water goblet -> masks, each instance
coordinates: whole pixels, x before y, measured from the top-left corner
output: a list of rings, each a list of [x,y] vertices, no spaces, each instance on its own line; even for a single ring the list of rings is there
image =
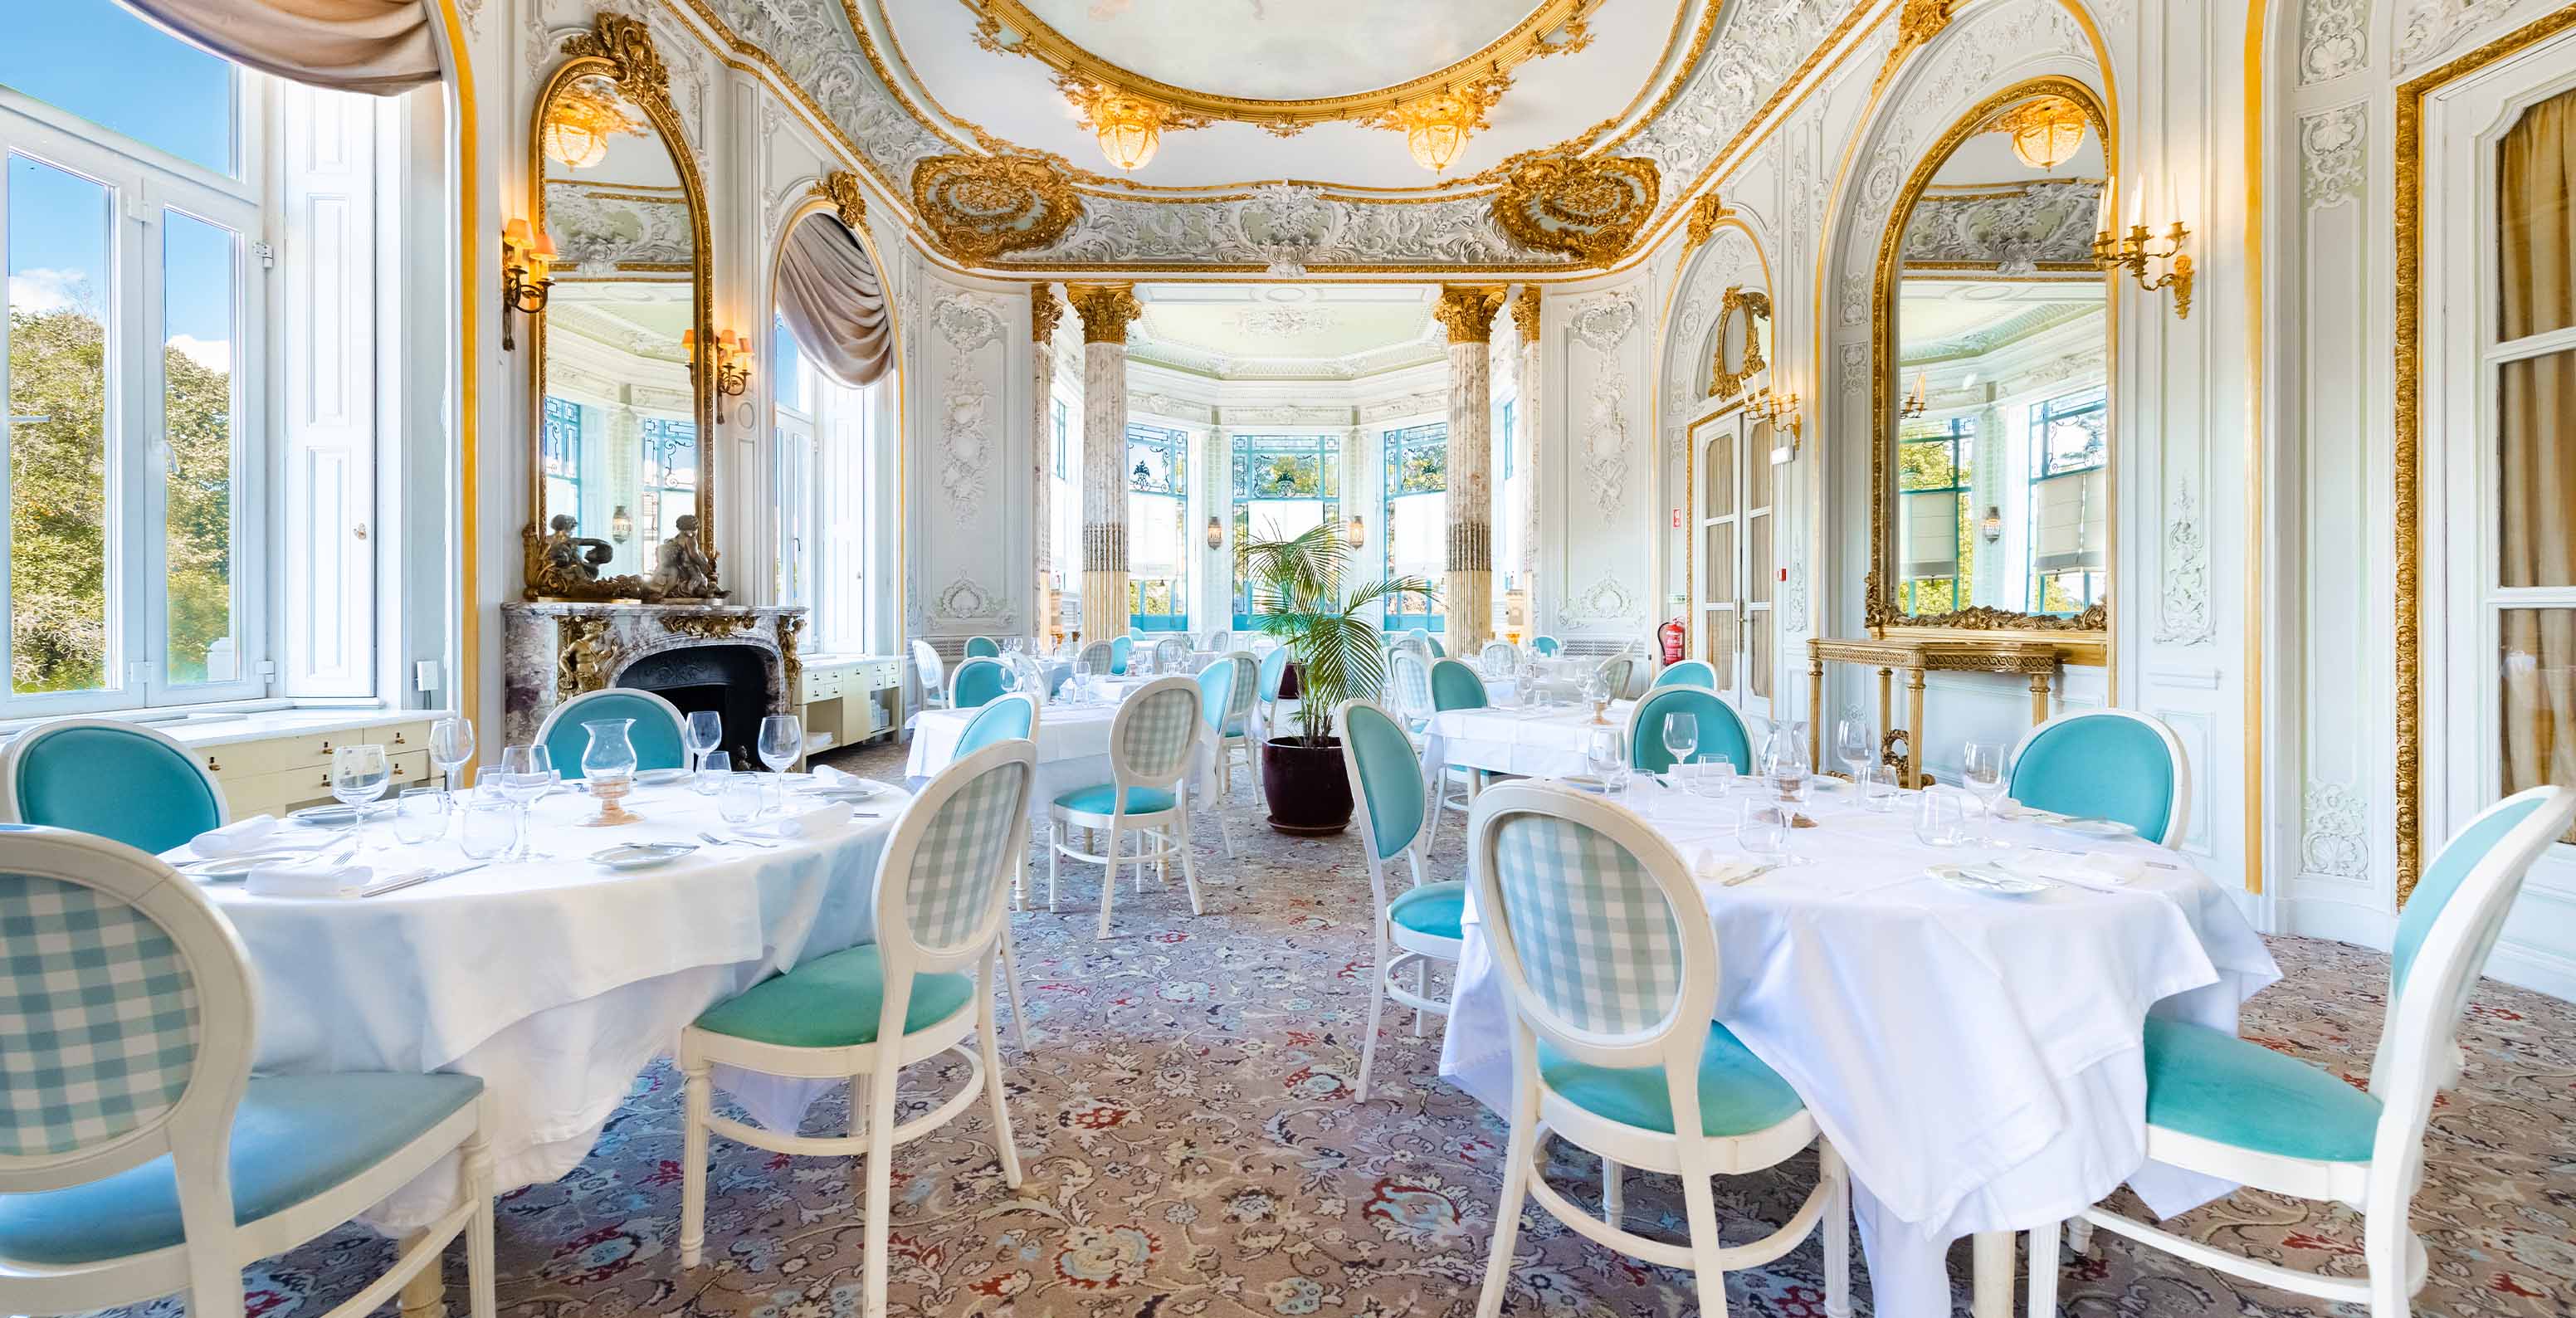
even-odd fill
[[[1587,761],[1594,775],[1600,779],[1606,794],[1614,797],[1624,792],[1629,784],[1633,773],[1625,731],[1614,726],[1603,726],[1591,730],[1587,738]]]
[[[391,772],[390,762],[382,744],[343,745],[334,749],[330,773],[330,783],[333,796],[352,810],[351,828],[364,824],[367,806],[382,796],[390,784]]]
[[[1690,763],[1697,749],[1699,733],[1695,713],[1677,712],[1666,715],[1662,730],[1662,741],[1676,769]]]
[[[684,730],[684,744],[691,758],[691,768],[695,769],[703,766],[703,758],[720,744],[722,735],[722,718],[717,711],[692,711],[687,717]]]
[[[417,845],[434,840],[446,833],[450,811],[450,796],[439,788],[421,787],[406,789],[397,796],[394,830],[397,841],[406,845]]]
[[[1980,809],[1979,840],[1988,845],[2007,848],[2012,845],[2002,837],[1995,827],[1997,810],[2007,784],[2004,769],[2005,748],[2001,743],[1988,741],[1970,741],[1964,749],[1962,783],[1978,800]]]
[[[760,726],[756,750],[763,764],[770,768],[783,795],[783,779],[788,767],[796,762],[804,752],[805,742],[801,720],[797,715],[775,714],[764,717]]]
[[[448,791],[453,794],[456,786],[455,778],[462,766],[473,758],[475,750],[475,735],[471,721],[461,716],[451,715],[437,720],[431,729],[428,749],[432,763],[441,773]]]
[[[1875,759],[1871,725],[1857,710],[1847,710],[1836,725],[1835,754],[1853,772],[1856,782],[1862,768]]]
[[[553,789],[558,780],[548,747],[542,743],[504,747],[497,784],[502,795],[516,806],[519,826],[517,843],[511,854],[511,859],[526,859],[529,849],[529,827],[532,803]]]

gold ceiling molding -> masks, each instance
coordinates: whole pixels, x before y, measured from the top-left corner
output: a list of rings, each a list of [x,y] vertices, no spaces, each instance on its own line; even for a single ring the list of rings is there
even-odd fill
[[[851,171],[836,170],[828,173],[810,188],[808,195],[830,203],[841,223],[855,233],[864,227],[867,214],[867,203],[857,175]]]
[[[1607,0],[1543,0],[1515,27],[1478,51],[1446,67],[1401,83],[1360,93],[1303,99],[1256,99],[1186,88],[1154,79],[1102,59],[1039,19],[1019,0],[959,0],[977,16],[976,45],[990,52],[1028,56],[1078,80],[1157,102],[1176,112],[1252,124],[1286,137],[1316,123],[1364,120],[1390,112],[1404,104],[1502,75],[1532,59],[1580,52],[1594,39],[1587,17]]]
[[[1873,99],[1908,56],[1929,42],[1948,25],[1953,15],[1954,0],[1905,0],[1897,19],[1897,36],[1873,84],[1872,93]]]
[[[657,105],[667,108],[670,104],[667,68],[653,44],[647,27],[641,20],[614,13],[596,14],[593,30],[564,39],[560,50],[566,57],[605,59],[612,67],[610,74],[620,94],[649,113]]]
[[[1505,287],[1499,284],[1457,284],[1443,286],[1432,315],[1447,328],[1449,343],[1490,343],[1492,322],[1504,303]]]
[[[1541,292],[1537,284],[1524,283],[1513,304],[1513,316],[1521,341],[1525,346],[1537,344],[1540,334]]]
[[[1143,315],[1143,304],[1135,297],[1133,283],[1067,283],[1067,298],[1081,320],[1085,343],[1126,344],[1129,326]]]
[[[1030,285],[1032,342],[1041,345],[1049,344],[1056,333],[1065,305],[1055,297],[1049,284],[1034,283]]]
[[[1659,197],[1659,171],[1653,160],[1642,157],[1578,157],[1562,152],[1545,152],[1526,158],[1504,183],[1493,202],[1493,216],[1508,237],[1525,248],[1568,255],[1605,265],[1623,255],[1636,235],[1655,213]]]
[[[914,207],[941,249],[957,259],[971,262],[1052,245],[1072,227],[1083,208],[1068,179],[1045,161],[1027,157],[950,155],[924,158],[915,167],[911,184]]]
[[[1685,253],[1695,250],[1707,242],[1720,221],[1733,215],[1734,210],[1723,203],[1716,191],[1712,190],[1694,199],[1689,211],[1687,232],[1684,248]]]

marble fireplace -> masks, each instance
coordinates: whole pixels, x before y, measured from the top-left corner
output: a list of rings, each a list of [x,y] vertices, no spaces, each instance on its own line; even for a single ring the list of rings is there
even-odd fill
[[[758,763],[751,753],[763,715],[792,712],[802,671],[796,643],[805,623],[803,608],[546,601],[503,605],[504,723],[509,744],[527,743],[557,704],[584,692],[615,686],[654,691],[683,711],[715,710],[725,725],[722,744],[740,763]]]

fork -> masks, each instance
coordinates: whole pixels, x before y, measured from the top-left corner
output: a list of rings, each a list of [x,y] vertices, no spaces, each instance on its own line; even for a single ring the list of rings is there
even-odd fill
[[[720,846],[730,843],[762,849],[775,849],[776,844],[756,840],[745,837],[721,838],[709,832],[701,832],[700,837],[710,844]]]

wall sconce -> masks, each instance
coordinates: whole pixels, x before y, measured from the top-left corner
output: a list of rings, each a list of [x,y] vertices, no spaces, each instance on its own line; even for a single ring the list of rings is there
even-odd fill
[[[627,505],[618,503],[614,508],[610,521],[611,539],[618,544],[626,544],[632,539],[634,524]]]
[[[1801,445],[1803,424],[1799,395],[1793,391],[1785,396],[1766,390],[1751,402],[1749,409],[1751,415],[1773,427],[1775,431],[1785,430],[1791,436],[1787,451],[1793,455]]]
[[[1364,520],[1361,516],[1355,514],[1348,519],[1346,530],[1346,542],[1349,547],[1356,550],[1365,546],[1367,538]]]
[[[526,219],[512,219],[506,223],[502,234],[503,252],[504,297],[502,312],[502,341],[505,351],[515,349],[512,321],[513,312],[533,317],[544,310],[551,288],[550,267],[557,255],[550,237],[542,233],[532,234]]]
[[[1999,506],[1990,504],[1980,524],[1980,531],[1983,538],[1989,544],[1999,541],[2003,528],[2003,521],[2000,514]]]
[[[738,333],[729,340],[720,333],[715,340],[716,378],[716,391],[719,395],[738,397],[747,392],[752,377],[747,339]],[[694,380],[698,366],[694,330],[683,331],[682,347],[689,358],[691,374]]]
[[[1216,516],[1211,515],[1208,519],[1205,531],[1205,543],[1209,549],[1213,550],[1222,548],[1224,538],[1223,529],[1219,520]]]
[[[2167,230],[2162,251],[2154,250],[2146,224],[2133,221],[2125,236],[2115,236],[2115,230],[2106,227],[2098,232],[2092,248],[2093,263],[2106,272],[2127,269],[2140,288],[2150,294],[2169,287],[2173,290],[2175,311],[2178,319],[2188,319],[2195,270],[2191,257],[2182,250],[2190,232],[2179,219]],[[2150,263],[2169,262],[2165,271],[2151,281],[2147,273]]]
[[[1913,418],[1923,415],[1928,407],[1928,392],[1925,374],[1918,374],[1914,383],[1900,406],[1899,418]]]

